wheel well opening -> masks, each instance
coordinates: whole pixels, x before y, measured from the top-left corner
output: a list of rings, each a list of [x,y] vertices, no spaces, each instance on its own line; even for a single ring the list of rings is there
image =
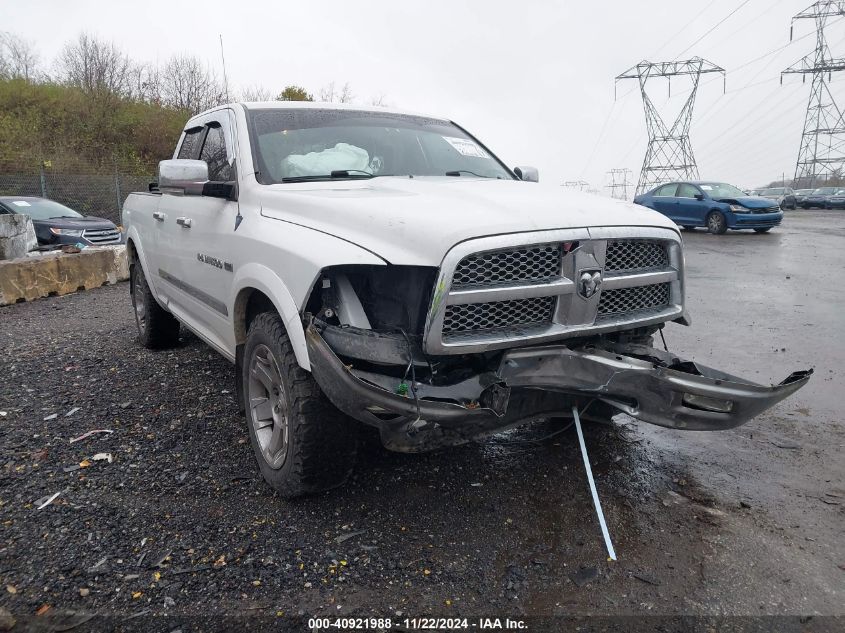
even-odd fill
[[[128,263],[131,267],[133,265],[136,258],[136,251],[134,241],[130,238],[126,243],[126,252]]]
[[[245,343],[247,333],[251,324],[255,317],[264,312],[277,312],[276,308],[271,299],[261,291],[253,288],[245,288],[239,292],[235,302],[234,313],[235,336],[236,344],[241,344]]]

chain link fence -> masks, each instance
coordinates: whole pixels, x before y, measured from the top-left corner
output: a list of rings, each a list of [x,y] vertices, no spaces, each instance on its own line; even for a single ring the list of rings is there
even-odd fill
[[[13,168],[4,168],[0,164],[0,196],[38,196],[50,199],[65,205],[82,214],[106,218],[120,225],[122,207],[127,195],[134,191],[148,191],[149,183],[155,180],[155,170],[151,168],[129,171],[121,170],[118,165],[108,173],[73,173],[55,168],[47,161],[31,169],[23,169],[18,166]]]

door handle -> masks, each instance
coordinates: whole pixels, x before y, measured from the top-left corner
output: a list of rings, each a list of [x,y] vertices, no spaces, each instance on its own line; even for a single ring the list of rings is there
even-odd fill
[[[152,216],[155,220],[163,222],[167,215],[162,212],[156,211],[152,213]]]
[[[176,219],[176,223],[181,226],[185,228],[190,228],[192,224],[192,220],[189,218],[183,217],[179,217]]]

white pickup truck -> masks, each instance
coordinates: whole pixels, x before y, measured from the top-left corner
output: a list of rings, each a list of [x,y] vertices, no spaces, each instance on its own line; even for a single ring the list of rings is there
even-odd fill
[[[171,159],[160,163],[157,183],[150,192],[130,194],[123,208],[131,270],[131,293],[141,344],[153,348],[177,344],[180,322],[236,365],[236,386],[259,467],[266,481],[286,497],[306,494],[342,484],[354,464],[359,421],[377,427],[385,447],[400,451],[418,451],[470,441],[537,416],[571,416],[577,406],[585,419],[606,421],[620,411],[646,422],[678,429],[717,430],[741,424],[805,385],[811,371],[796,372],[777,386],[761,386],[652,348],[652,336],[668,322],[689,323],[685,310],[683,245],[677,227],[660,214],[633,204],[540,185],[534,168],[509,168],[464,128],[448,120],[365,107],[275,102],[232,104],[203,113],[188,121]]]

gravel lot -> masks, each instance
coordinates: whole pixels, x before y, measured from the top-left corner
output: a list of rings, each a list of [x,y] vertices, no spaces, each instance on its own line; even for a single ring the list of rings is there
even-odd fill
[[[616,426],[587,428],[587,442],[619,562],[607,563],[573,429],[547,438],[561,427],[547,421],[465,447],[417,456],[391,454],[367,442],[352,480],[344,488],[293,503],[279,499],[258,477],[243,419],[236,413],[232,367],[190,333],[176,350],[151,352],[137,345],[126,284],[0,309],[0,433],[3,449],[0,496],[2,526],[0,606],[19,620],[14,630],[75,624],[91,613],[112,616],[110,627],[197,630],[200,615],[225,630],[220,616],[273,618],[278,625],[297,615],[464,616],[643,615],[818,616],[801,626],[842,626],[845,613],[844,430],[840,398],[845,357],[845,288],[839,275],[845,266],[845,213],[790,212],[784,227],[769,234],[685,235],[691,329],[672,324],[665,333],[671,351],[764,383],[778,382],[793,370],[814,366],[816,374],[805,389],[741,429],[715,434],[673,432],[619,418]],[[71,444],[69,440],[93,429],[113,430]],[[41,510],[36,507],[58,492],[58,497]],[[96,618],[73,630],[94,627]]]

